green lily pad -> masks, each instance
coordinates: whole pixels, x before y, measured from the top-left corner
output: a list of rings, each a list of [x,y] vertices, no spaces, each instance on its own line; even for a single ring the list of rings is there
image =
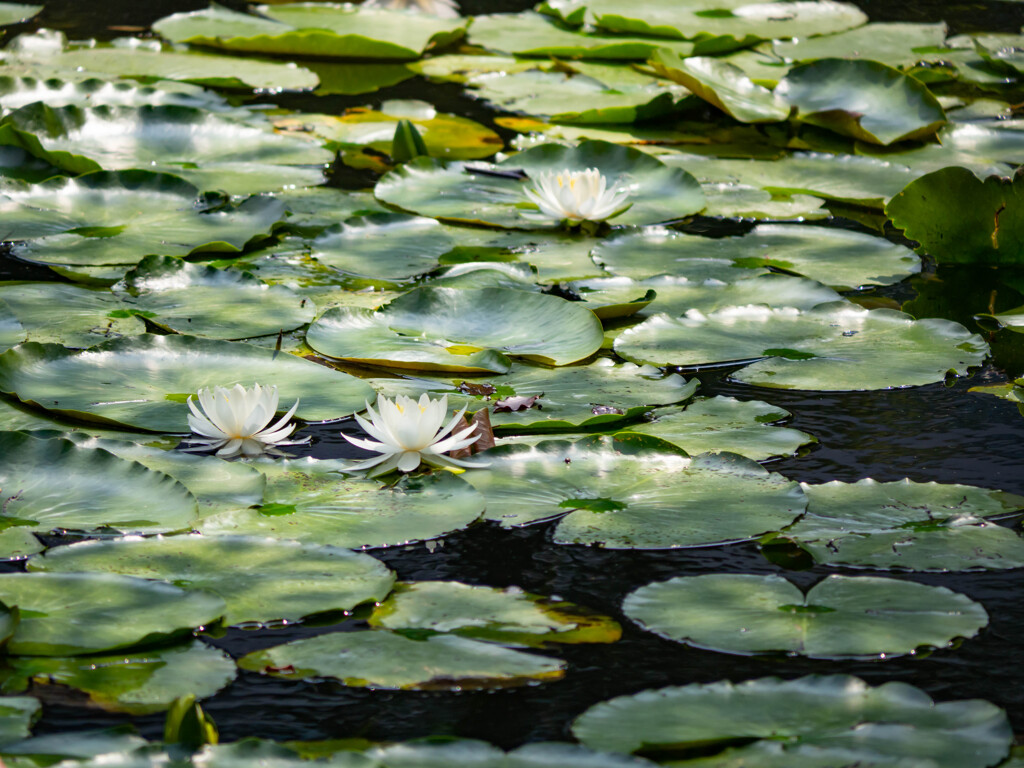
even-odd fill
[[[160,169],[217,163],[256,162],[278,165],[324,164],[334,159],[332,153],[308,139],[278,134],[266,127],[236,121],[205,110],[175,106],[107,107],[84,108],[76,106],[52,108],[40,102],[14,111],[0,120],[0,144],[19,146],[36,156],[72,173],[80,173],[99,170],[118,170],[155,165]]]
[[[0,751],[4,759],[14,765],[46,765],[61,761],[73,762],[110,754],[129,753],[149,745],[129,723],[111,728],[47,734],[4,745]]]
[[[362,603],[383,599],[389,592],[395,576],[380,562],[368,556],[333,547],[279,540],[228,536],[179,536],[164,538],[89,541],[51,549],[29,562],[30,571],[63,572],[108,572],[170,582],[189,591],[200,590],[220,596],[227,605],[223,621],[230,625],[298,620],[307,615],[320,612],[349,610]]]
[[[564,25],[552,18],[532,11],[527,11],[516,14],[507,13],[476,16],[468,34],[469,42],[491,50],[512,53],[524,56],[558,57],[563,58],[645,60],[660,47],[667,47],[684,55],[693,52],[693,44],[682,41],[603,33],[599,31],[577,29]]]
[[[237,670],[232,659],[223,652],[195,640],[184,644],[146,651],[82,657],[6,657],[7,669],[1,674],[3,690],[19,689],[29,684],[59,684],[82,691],[89,696],[90,701],[104,710],[142,715],[166,710],[177,697],[191,694],[200,699],[210,697],[234,680]]]
[[[748,46],[760,40],[828,34],[859,26],[867,21],[867,17],[855,6],[830,0],[822,2],[789,2],[751,3],[747,0],[705,0],[701,2],[681,4],[668,0],[650,0],[637,8],[624,8],[613,0],[550,0],[541,9],[559,15],[568,21],[577,23],[584,19],[583,10],[600,27],[613,32],[647,35],[658,37],[693,39],[706,42],[714,38],[724,37],[732,41],[712,41],[725,49]]]
[[[713,57],[683,56],[670,51],[658,50],[653,54],[650,63],[658,73],[684,86],[697,96],[743,123],[778,122],[788,119],[790,107],[765,87],[754,84],[739,67]]]
[[[10,527],[0,531],[0,561],[7,561],[22,560],[45,549],[45,547],[35,535],[28,529],[24,527]]]
[[[616,754],[594,752],[576,744],[549,742],[529,743],[507,753],[485,742],[465,739],[438,741],[424,739],[375,748],[364,753],[385,768],[446,768],[457,765],[461,768],[652,768],[653,764],[645,760]]]
[[[342,63],[330,61],[309,61],[305,64],[315,71],[321,82],[314,93],[318,95],[354,95],[368,93],[399,84],[415,76],[417,72],[413,70],[411,64],[387,62],[381,63],[376,62]]]
[[[945,588],[886,578],[830,575],[805,593],[783,577],[740,574],[709,574],[695,577],[681,577],[646,585],[628,594],[622,606],[626,615],[646,629],[670,640],[726,653],[786,652],[814,658],[889,657],[916,653],[918,648],[947,648],[959,637],[973,637],[988,624],[988,616],[983,607],[966,596]]]
[[[986,318],[991,320],[998,324],[999,329],[1005,328],[1013,332],[1020,333],[1024,333],[1024,306],[993,314],[981,313],[976,317]]]
[[[360,632],[338,632],[300,640],[253,652],[239,659],[238,664],[242,669],[289,679],[334,678],[346,685],[379,689],[436,690],[507,687],[560,678],[564,675],[565,662],[452,635],[440,634],[417,640],[384,630],[372,630]]]
[[[192,84],[166,81],[160,85],[141,85],[129,82],[114,82],[94,77],[75,77],[73,72],[62,78],[48,78],[0,76],[0,105],[10,111],[40,100],[52,107],[65,106],[73,104],[81,106],[116,106],[171,105],[193,107],[219,112],[232,112],[243,118],[249,116],[245,110],[232,108],[221,95]]]
[[[5,696],[0,699],[0,744],[11,743],[28,737],[30,727],[40,716],[41,704],[37,698],[30,696]]]
[[[37,14],[44,7],[40,5],[30,5],[4,2],[6,3],[0,3],[0,25],[8,25],[24,21]]]
[[[300,400],[296,416],[311,421],[340,418],[362,409],[365,401],[373,396],[372,388],[353,377],[288,354],[279,354],[247,344],[182,336],[157,336],[146,334],[131,338],[116,340],[91,348],[88,354],[70,352],[60,347],[27,342],[0,355],[0,390],[17,396],[22,400],[70,416],[162,432],[188,432],[186,398],[202,387],[262,384],[278,386],[283,406]]]
[[[284,6],[259,6],[261,16],[239,13],[218,5],[198,11],[173,14],[154,23],[153,30],[171,41],[232,50],[309,57],[376,59],[416,59],[430,48],[447,46],[465,33],[465,19],[442,19],[427,15],[417,15],[413,21],[407,13],[327,3],[298,3]]]
[[[472,93],[500,110],[539,116],[556,122],[588,124],[631,123],[654,118],[670,113],[676,109],[678,100],[689,95],[687,90],[652,80],[641,85],[614,86],[584,75],[532,70],[498,76],[476,78],[471,81]]]
[[[308,166],[276,165],[268,163],[248,162],[223,162],[195,168],[176,166],[169,169],[201,190],[220,192],[231,196],[242,197],[264,193],[276,193],[293,189],[312,187],[326,183],[325,171],[320,165]]]
[[[516,364],[506,376],[489,378],[483,377],[465,381],[458,379],[370,379],[371,384],[389,398],[399,394],[418,398],[424,391],[434,397],[445,395],[451,408],[475,412],[507,397],[537,398],[531,407],[514,411],[492,409],[489,418],[496,431],[535,431],[603,428],[622,420],[636,417],[655,406],[681,402],[691,398],[698,386],[696,378],[688,381],[676,374],[664,375],[656,368],[628,363],[618,364],[607,358],[599,358],[592,363],[552,369]],[[486,394],[487,388],[494,388],[494,393]]]
[[[944,44],[947,33],[946,23],[873,22],[857,28],[825,36],[811,37],[793,40],[775,40],[772,45],[774,53],[788,61],[802,62],[831,57],[873,60],[892,67],[907,68],[919,62],[941,61],[943,54],[936,49]]]
[[[461,479],[445,473],[421,477],[404,477],[395,485],[382,488],[379,482],[340,474],[344,463],[308,459],[256,464],[269,478],[262,509],[239,510],[206,517],[195,525],[205,535],[256,535],[347,548],[396,546],[414,541],[436,538],[450,532],[463,529],[479,518],[484,506],[483,497]]]
[[[385,101],[378,110],[366,108],[351,108],[342,115],[329,115],[302,113],[294,116],[286,115],[275,119],[275,125],[282,130],[312,133],[325,141],[329,147],[337,149],[368,148],[387,154],[391,154],[394,135],[400,121],[409,120],[421,135],[429,156],[450,160],[468,160],[488,157],[503,148],[503,142],[497,133],[475,121],[457,115],[438,113],[433,106],[426,102],[414,100],[404,101]]]
[[[128,314],[120,299],[105,289],[97,289],[71,284],[48,282],[35,283],[21,282],[0,283],[0,300],[13,310],[14,327],[21,328],[21,338],[44,343],[56,343],[71,347],[84,348],[115,338],[138,335],[145,332],[145,324],[140,318]],[[5,344],[0,337],[0,347],[7,348],[18,342]],[[54,305],[62,308],[60,313],[53,313]],[[10,323],[0,322],[0,326],[11,327]]]
[[[505,446],[488,451],[491,467],[466,474],[466,480],[486,496],[486,517],[508,527],[546,520],[570,512],[555,531],[556,543],[602,544],[607,547],[653,549],[706,545],[746,539],[790,522],[803,511],[806,502],[795,484],[768,472],[754,462],[738,456],[705,454],[693,459],[669,451],[675,447],[644,435],[623,435],[616,438],[592,437],[575,442],[547,441],[534,446]]]
[[[922,248],[942,263],[1024,264],[1024,250],[1021,245],[1024,229],[1024,177],[1015,175],[1011,178],[991,175],[983,181],[966,168],[950,167],[930,173],[912,182],[886,205],[886,212],[896,226],[904,230],[906,236],[920,242]],[[970,206],[963,206],[963,200],[971,200]]]
[[[122,298],[132,312],[137,312],[155,324],[167,330],[209,338],[224,339],[248,338],[292,330],[313,320],[317,311],[312,302],[283,286],[269,286],[248,273],[189,263],[173,257],[150,256],[125,275]]]
[[[66,437],[78,445],[91,448],[99,448],[172,477],[186,487],[196,498],[200,517],[217,512],[257,506],[262,501],[266,482],[262,474],[245,463],[229,461],[212,455],[201,455],[152,447],[124,439],[96,437],[90,437],[77,430]]]
[[[884,64],[875,61],[824,58],[794,67],[779,84],[775,91],[776,96],[797,108],[799,121],[826,128],[862,141],[883,145],[911,139],[923,139],[934,135],[947,119],[939,102],[920,81]]]
[[[76,573],[71,574],[33,573],[0,573],[0,599],[7,605],[18,606],[21,613],[21,623],[6,647],[11,654],[33,656],[63,656],[126,648],[142,643],[148,643],[212,623],[223,615],[225,608],[223,599],[207,593],[186,591],[168,584],[113,574]]]
[[[399,583],[390,596],[375,609],[369,620],[371,626],[401,632],[412,630],[440,633],[451,633],[459,636],[517,646],[542,647],[549,643],[606,643],[618,641],[621,633],[619,625],[609,618],[567,602],[524,592],[515,586],[504,589],[442,581]]]
[[[536,213],[536,207],[526,199],[525,191],[531,182],[500,175],[508,170],[522,170],[529,176],[543,172],[580,171],[595,167],[611,182],[630,188],[630,208],[614,218],[614,223],[642,225],[681,219],[702,209],[706,202],[694,177],[678,169],[669,169],[656,159],[638,150],[601,141],[585,141],[574,147],[555,144],[544,144],[515,155],[495,165],[446,163],[420,157],[385,175],[377,184],[374,194],[382,201],[418,214],[467,223],[516,228],[551,228],[560,222],[540,222],[522,216],[523,211]]]
[[[759,400],[743,401],[729,397],[717,396],[708,398],[698,398],[684,408],[662,409],[652,412],[650,420],[628,427],[623,431],[652,435],[678,446],[691,455],[712,451],[735,453],[756,461],[796,454],[801,447],[818,441],[813,436],[799,430],[773,425],[791,415],[786,411]]]
[[[846,675],[813,675],[785,681],[771,676],[735,684],[726,681],[649,690],[603,702],[588,709],[574,722],[573,733],[586,745],[595,749],[630,752],[644,748],[648,754],[698,747],[706,754],[714,749],[720,765],[741,764],[758,758],[766,748],[765,741],[781,742],[781,749],[790,755],[790,761],[772,765],[850,765],[862,761],[867,765],[903,765],[901,758],[928,759],[941,768],[963,768],[995,765],[1007,755],[1012,734],[1004,711],[982,700],[935,702],[924,692],[903,682],[888,682],[873,688],[858,678]],[[799,762],[804,753],[818,749],[850,753],[835,762]]]
[[[0,207],[11,226],[11,239],[36,238],[15,248],[16,255],[23,260],[72,265],[136,264],[142,254],[183,255],[201,251],[239,251],[251,240],[268,235],[274,223],[284,217],[284,205],[269,197],[253,197],[236,206],[203,211],[196,186],[169,174],[134,171],[92,173],[73,179],[59,178],[19,190],[6,190]]]
[[[707,206],[703,215],[711,217],[783,221],[802,221],[826,218],[831,215],[824,205],[825,201],[818,198],[799,194],[793,195],[773,194],[753,186],[734,184],[710,184],[706,183],[701,185],[707,199]]]
[[[1013,530],[987,522],[985,518],[1012,513],[1024,508],[1024,497],[1004,492],[957,484],[915,483],[908,480],[883,483],[866,478],[853,484],[837,482],[803,486],[809,500],[808,513],[779,535],[796,543],[819,562],[840,565],[918,570],[965,570],[975,568],[1016,568],[1024,564],[1024,541]]]
[[[730,282],[746,274],[735,267],[769,267],[817,280],[836,289],[845,289],[868,285],[886,285],[898,282],[920,270],[920,260],[906,247],[872,235],[835,228],[780,224],[758,224],[748,235],[715,239],[655,229],[623,235],[603,241],[593,249],[593,258],[613,274],[642,279],[660,274],[683,275],[693,280],[715,279]],[[719,267],[716,271],[690,269],[706,265]],[[723,259],[730,259],[734,264],[722,266]]]
[[[63,73],[80,71],[96,76],[107,75],[110,79],[123,78],[173,80],[226,88],[289,90],[306,90],[314,88],[319,82],[315,73],[292,63],[221,55],[166,46],[155,40],[146,41],[135,38],[115,40],[110,47],[101,45],[68,50],[64,48],[64,36],[58,33],[55,45],[44,45],[38,54],[33,55],[30,46],[16,46],[17,41],[28,36],[22,36],[14,41],[15,60],[31,67],[41,65]]]
[[[947,374],[965,375],[969,367],[980,365],[989,351],[985,342],[956,322],[932,318],[918,320],[895,310],[868,310],[846,302],[832,302],[807,310],[750,305],[727,308],[705,315],[694,310],[679,318],[658,314],[617,337],[614,350],[627,359],[644,364],[690,366],[758,360],[732,375],[738,381],[776,388],[842,391],[916,386],[943,380]]]
[[[3,351],[24,341],[27,337],[26,330],[8,304],[3,301],[4,285],[0,283],[0,351]]]
[[[41,531],[56,529],[89,530],[104,527],[120,530],[152,533],[188,529],[197,513],[196,499],[184,486],[164,473],[151,470],[135,462],[117,457],[103,450],[78,446],[65,439],[38,439],[26,433],[0,432],[0,442],[6,460],[0,470],[0,496],[4,507],[0,522],[4,527],[15,526]]]
[[[380,213],[350,219],[343,223],[329,227],[312,242],[313,255],[318,262],[348,274],[384,280],[398,280],[426,273],[437,267],[439,257],[455,248],[455,237],[434,219],[389,213]]]
[[[501,288],[466,289],[421,287],[402,295],[375,313],[334,308],[313,323],[307,334],[307,342],[318,351],[332,357],[384,364],[440,370],[476,370],[507,371],[500,361],[504,353],[555,365],[564,365],[584,359],[600,349],[603,337],[600,322],[589,310],[555,296]],[[492,359],[481,359],[489,352]]]

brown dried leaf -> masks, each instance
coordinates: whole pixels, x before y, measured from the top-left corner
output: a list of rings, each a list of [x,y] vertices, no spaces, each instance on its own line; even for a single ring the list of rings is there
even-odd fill
[[[462,393],[471,395],[484,397],[492,395],[497,391],[495,387],[486,383],[480,383],[480,384],[464,381],[459,384],[458,389]]]
[[[527,397],[521,396],[515,396],[506,398],[496,401],[494,409],[496,413],[507,412],[514,412],[522,410],[527,410],[534,407],[536,402],[543,393],[539,395],[535,395]]]

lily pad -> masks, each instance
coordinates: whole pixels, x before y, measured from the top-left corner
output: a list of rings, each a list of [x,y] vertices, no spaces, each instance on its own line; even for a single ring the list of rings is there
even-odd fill
[[[549,643],[610,643],[619,639],[621,632],[618,624],[611,619],[568,602],[527,593],[516,587],[503,589],[442,581],[399,583],[390,596],[375,609],[369,620],[371,626],[400,632],[412,630],[454,634],[459,636],[517,646],[542,647]]]
[[[143,260],[124,277],[122,298],[130,312],[136,312],[162,328],[172,331],[219,339],[239,339],[267,335],[295,329],[311,321],[317,312],[313,303],[283,286],[269,286],[248,273],[193,264],[171,257],[150,256]]]
[[[382,488],[379,482],[360,477],[343,476],[341,462],[308,459],[256,464],[269,477],[262,509],[240,510],[209,516],[195,526],[205,535],[254,535],[348,548],[397,546],[413,541],[431,539],[466,527],[479,518],[484,506],[484,498],[462,480],[446,473],[422,477],[404,477],[395,485]]]
[[[650,420],[628,427],[623,431],[652,435],[676,445],[691,455],[711,451],[735,453],[757,461],[796,454],[801,447],[818,441],[813,436],[799,430],[772,424],[791,416],[788,412],[760,400],[743,401],[730,397],[717,396],[708,398],[698,398],[684,408],[660,409],[652,413]]]
[[[70,72],[63,78],[48,78],[0,76],[0,105],[9,110],[16,109],[35,102],[44,102],[53,108],[73,104],[81,106],[116,106],[171,105],[193,107],[219,112],[230,112],[244,118],[249,115],[245,110],[232,107],[222,96],[192,84],[167,81],[159,85],[141,85],[129,82],[116,82],[94,77],[75,77]]]
[[[259,6],[261,16],[239,13],[218,5],[198,11],[173,14],[154,23],[153,30],[169,40],[223,49],[283,55],[370,59],[416,59],[427,49],[447,45],[463,35],[465,22],[420,15],[413,22],[407,13],[326,3],[298,3],[286,6]]]
[[[437,690],[508,687],[561,678],[564,674],[565,662],[452,635],[434,635],[421,640],[411,639],[383,629],[359,632],[338,632],[300,640],[250,653],[238,660],[238,665],[243,669],[289,679],[334,678],[346,685],[378,689]]]
[[[84,657],[6,657],[7,669],[1,674],[3,690],[8,691],[31,684],[59,684],[85,692],[94,704],[107,711],[144,715],[166,710],[178,696],[193,695],[200,699],[210,697],[234,680],[237,670],[232,659],[223,652],[195,640],[187,643],[148,651]]]
[[[4,2],[0,4],[0,25],[8,25],[24,21],[37,14],[44,7],[40,5],[30,5]]]
[[[5,459],[0,471],[0,498],[3,504],[3,527],[14,526],[40,531],[55,529],[92,530],[102,527],[118,530],[150,533],[188,529],[197,513],[196,499],[183,485],[167,475],[99,449],[78,446],[65,439],[40,439],[20,432],[0,432],[0,441]]]
[[[0,351],[3,351],[26,340],[26,331],[17,317],[7,303],[3,302],[3,284],[0,284]]]
[[[1004,711],[981,699],[936,703],[921,690],[902,682],[888,682],[873,688],[858,678],[846,675],[812,675],[785,681],[771,676],[735,684],[726,681],[649,690],[594,705],[575,721],[572,732],[586,745],[595,749],[630,752],[643,748],[651,754],[700,746],[706,754],[716,749],[719,761],[756,759],[765,748],[764,740],[779,742],[794,766],[806,750],[823,749],[854,753],[836,761],[817,765],[848,765],[863,760],[868,765],[900,765],[901,758],[929,759],[942,768],[963,768],[995,765],[1007,755],[1012,734]],[[739,741],[750,743],[733,747]]]
[[[873,60],[892,67],[907,68],[919,62],[941,61],[943,54],[939,49],[944,44],[947,33],[946,23],[873,22],[860,27],[830,35],[790,40],[775,40],[772,46],[774,53],[786,60],[800,62],[832,57]]]
[[[13,311],[13,324],[0,322],[0,327],[22,328],[21,337],[32,341],[57,343],[69,347],[84,348],[115,338],[138,335],[145,332],[145,324],[140,318],[128,314],[120,299],[105,289],[94,289],[78,285],[49,282],[10,282],[0,284],[0,314],[4,303]],[[0,337],[0,348],[6,349],[16,343],[4,344]],[[53,306],[61,307],[61,313],[53,313]]]
[[[530,10],[515,14],[507,13],[476,16],[469,31],[469,42],[487,49],[525,56],[556,57],[562,58],[646,60],[658,47],[667,47],[684,55],[693,52],[693,44],[681,41],[604,33],[600,31],[579,29],[565,25],[550,17]]]
[[[36,156],[72,173],[104,170],[120,170],[154,165],[163,169],[216,163],[255,162],[283,165],[323,164],[333,160],[333,154],[307,139],[275,133],[267,127],[236,121],[205,110],[177,106],[107,107],[84,108],[75,106],[53,108],[37,102],[15,111],[0,120],[0,144],[19,146]]]
[[[874,61],[824,58],[794,67],[775,89],[776,96],[797,108],[799,121],[831,130],[873,144],[888,145],[900,141],[931,137],[946,121],[946,115],[938,101],[920,81],[886,65]]]
[[[524,191],[531,184],[514,174],[510,179],[507,171],[523,171],[529,176],[544,172],[580,171],[595,167],[612,183],[617,183],[630,190],[630,208],[614,218],[614,224],[642,225],[681,219],[701,210],[705,204],[704,195],[695,179],[681,169],[669,169],[656,159],[638,150],[601,141],[585,141],[574,147],[556,144],[544,144],[515,155],[495,165],[446,163],[420,157],[385,175],[376,186],[375,195],[384,202],[423,215],[467,223],[516,228],[552,228],[559,222],[541,222],[522,216],[523,212],[536,212],[536,206],[528,201]]]
[[[659,50],[653,54],[650,63],[658,73],[684,86],[697,96],[743,123],[779,122],[787,119],[790,112],[789,106],[766,88],[752,82],[740,68],[731,63],[712,57],[682,56],[671,51]]]
[[[45,547],[40,541],[29,529],[22,527],[11,527],[0,530],[0,561],[7,561],[22,560],[45,549]]]
[[[318,262],[348,274],[384,280],[398,280],[426,273],[437,267],[439,257],[455,248],[455,237],[434,219],[389,213],[379,213],[350,219],[343,223],[329,227],[312,242],[312,253]]]
[[[743,275],[736,267],[769,267],[817,280],[836,289],[846,289],[869,285],[886,285],[898,282],[920,270],[920,260],[906,247],[875,236],[848,230],[824,227],[780,224],[758,224],[748,235],[715,239],[660,230],[630,233],[603,241],[593,249],[593,258],[612,274],[643,278],[661,274],[683,275],[693,279],[712,278],[731,282],[737,278],[722,275]],[[716,272],[690,270],[703,265],[720,267]],[[721,266],[724,259],[732,260],[733,266]]]
[[[463,739],[441,742],[425,739],[375,748],[365,753],[386,768],[444,768],[455,765],[465,768],[652,768],[653,764],[645,760],[616,754],[595,752],[576,744],[549,742],[529,743],[507,753],[485,742]]]
[[[903,313],[888,309],[868,310],[846,302],[831,302],[805,311],[756,305],[727,308],[705,315],[694,310],[679,318],[657,315],[622,333],[615,341],[616,352],[632,361],[645,364],[690,366],[760,360],[732,375],[738,381],[775,388],[844,391],[915,386],[943,380],[947,374],[964,375],[970,367],[980,365],[988,353],[987,344],[956,322],[932,318],[917,320]]]
[[[10,743],[28,737],[30,726],[39,718],[41,707],[39,700],[31,696],[4,696],[0,701],[0,744]]]
[[[20,609],[21,623],[6,647],[11,654],[33,656],[63,656],[126,648],[142,643],[150,643],[212,623],[223,615],[225,607],[223,599],[204,592],[188,592],[169,584],[113,574],[76,573],[70,574],[31,573],[0,574],[0,601]]]
[[[331,309],[310,326],[306,340],[314,349],[332,357],[406,367],[420,367],[438,370],[472,370],[479,355],[490,352],[494,360],[481,361],[489,371],[505,372],[500,360],[504,353],[555,365],[564,365],[584,359],[600,349],[603,337],[600,322],[589,310],[555,296],[501,288],[465,289],[422,287],[406,293],[374,313]],[[444,355],[451,357],[446,367]]]
[[[69,733],[50,733],[3,745],[0,753],[7,762],[14,765],[46,765],[61,761],[74,762],[111,754],[128,753],[150,746],[148,742],[140,736],[131,724],[101,729],[80,730]]]
[[[107,572],[166,581],[188,590],[202,590],[222,597],[227,605],[224,622],[230,625],[298,620],[307,615],[320,612],[349,610],[364,602],[382,600],[389,592],[395,576],[380,562],[368,556],[333,547],[279,540],[228,536],[179,536],[163,538],[89,541],[51,549],[29,562],[30,571],[63,572]]]
[[[914,181],[888,203],[886,212],[896,226],[904,230],[906,236],[920,242],[921,249],[933,255],[939,263],[1024,264],[1024,250],[1021,246],[1024,229],[1024,177],[1015,174],[1012,178],[991,175],[983,181],[966,168],[950,167],[927,174]],[[970,200],[972,205],[964,206],[963,200]]]
[[[530,407],[520,410],[492,409],[489,418],[495,429],[501,431],[524,431],[589,429],[636,417],[655,406],[681,402],[691,398],[698,386],[696,378],[688,381],[676,374],[664,375],[656,368],[628,363],[616,364],[608,358],[599,358],[592,363],[552,369],[516,364],[507,375],[497,378],[475,378],[469,381],[457,379],[371,379],[371,383],[383,394],[392,397],[398,394],[415,397],[425,392],[432,396],[447,395],[450,408],[474,412],[493,405],[507,397],[536,398]]]
[[[915,483],[908,480],[880,483],[869,478],[850,484],[837,482],[803,486],[809,500],[808,513],[779,535],[796,543],[819,562],[840,565],[918,570],[963,570],[975,568],[1015,568],[1024,565],[1024,541],[1013,530],[987,522],[985,518],[1012,513],[1024,509],[1024,498],[1004,492],[957,484]]]
[[[740,574],[710,574],[691,577],[680,577],[644,586],[627,595],[622,607],[626,615],[648,630],[668,639],[716,651],[741,654],[783,652],[815,658],[877,657],[882,659],[915,653],[918,648],[947,648],[959,637],[974,637],[989,621],[984,608],[966,596],[945,588],[886,578],[830,575],[805,593],[783,577]]]
[[[643,435],[623,435],[616,438],[592,437],[574,442],[546,441],[533,446],[505,446],[488,451],[491,468],[468,473],[465,479],[486,496],[486,517],[508,527],[549,519],[571,512],[557,527],[554,540],[561,543],[601,544],[612,549],[656,549],[707,545],[747,539],[792,520],[803,511],[806,501],[796,485],[740,456],[704,454],[694,459],[670,452],[675,446]]]
[[[279,386],[282,405],[300,401],[296,416],[310,421],[340,418],[361,409],[374,391],[358,379],[288,354],[279,354],[252,345],[184,336],[157,336],[145,334],[133,338],[116,340],[91,348],[88,354],[71,352],[61,347],[27,342],[0,355],[0,390],[17,395],[21,400],[73,417],[163,432],[188,432],[186,398],[202,387],[262,384]]]

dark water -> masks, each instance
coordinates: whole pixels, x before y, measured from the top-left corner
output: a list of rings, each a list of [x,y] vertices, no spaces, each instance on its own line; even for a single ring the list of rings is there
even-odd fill
[[[636,629],[618,612],[623,596],[639,585],[676,576],[719,572],[782,573],[806,589],[833,569],[785,570],[768,562],[753,544],[656,552],[613,551],[552,544],[549,524],[509,532],[487,523],[449,537],[431,553],[424,544],[374,552],[405,580],[447,579],[493,586],[517,585],[529,591],[566,598],[618,618],[624,626],[623,641],[607,646],[569,646],[555,651],[571,665],[563,681],[509,690],[453,693],[368,691],[334,684],[280,681],[245,672],[225,691],[204,703],[226,741],[254,735],[283,740],[358,736],[392,740],[442,733],[482,738],[508,748],[527,741],[569,738],[569,722],[589,705],[609,697],[658,686],[775,675],[793,677],[809,673],[852,673],[875,683],[898,679],[919,686],[940,700],[983,697],[1007,709],[1017,731],[1024,730],[1024,672],[1019,638],[1024,637],[1024,585],[1020,571],[961,574],[888,574],[958,590],[983,603],[991,616],[990,626],[957,649],[883,662],[831,662],[783,657],[738,657],[687,648]],[[968,379],[900,391],[844,394],[770,391],[728,382],[721,373],[703,374],[703,393],[767,400],[794,413],[790,425],[816,435],[821,443],[805,456],[770,463],[770,468],[798,480],[813,482],[873,478],[969,483],[1024,494],[1024,420],[1012,404],[966,392],[972,385],[1001,382],[1024,371],[1024,336],[1002,332],[992,340],[997,358]],[[110,27],[144,27],[168,13],[205,7],[207,2],[106,2],[93,4],[66,0],[48,3],[36,24],[63,29],[71,38],[125,34]],[[954,31],[1017,31],[1024,23],[1024,4],[919,2],[912,4],[864,0],[857,3],[876,20],[933,21],[946,18]],[[282,106],[327,112],[390,98],[425,98],[439,106],[490,123],[487,113],[456,86],[431,86],[418,78],[379,93],[346,98],[280,97]],[[945,269],[921,286],[917,312],[922,316],[950,316],[975,328],[969,316],[982,309],[972,297],[990,295],[998,275],[966,275]],[[134,721],[149,738],[160,738],[163,715],[131,719],[77,706],[75,695],[55,687],[37,688],[46,705],[38,734]],[[234,655],[339,627],[295,626],[273,631],[232,630],[211,642]],[[313,455],[338,456],[347,452],[336,425],[316,428]],[[518,10],[531,4],[517,1],[462,0],[465,13]],[[0,258],[0,277],[44,278],[39,269]],[[904,300],[918,291],[899,286],[886,293]],[[999,302],[1014,302],[1012,290],[1001,288]],[[352,620],[340,629],[359,628]]]

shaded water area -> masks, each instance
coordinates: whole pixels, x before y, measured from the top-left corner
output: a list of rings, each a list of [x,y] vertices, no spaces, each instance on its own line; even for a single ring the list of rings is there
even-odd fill
[[[508,531],[486,522],[437,542],[372,552],[405,580],[452,580],[499,587],[514,585],[538,594],[557,595],[614,617],[623,624],[623,640],[609,645],[565,646],[558,651],[570,664],[564,680],[508,690],[445,692],[368,691],[336,684],[282,681],[243,671],[232,685],[204,703],[226,742],[254,735],[278,740],[353,737],[392,741],[438,733],[481,738],[507,748],[527,741],[568,739],[570,721],[590,705],[610,697],[665,685],[778,675],[787,678],[812,673],[850,673],[876,684],[894,679],[917,685],[940,701],[980,697],[1007,709],[1016,732],[1024,732],[1024,667],[1020,663],[1019,644],[1024,632],[1024,582],[1019,571],[955,574],[885,574],[957,590],[984,604],[991,624],[958,648],[887,661],[821,661],[782,656],[742,657],[699,650],[668,642],[640,629],[621,615],[622,597],[639,585],[672,577],[716,573],[781,573],[804,589],[837,569],[773,564],[752,544],[663,551],[616,551],[553,544],[550,523]],[[992,342],[996,357],[969,378],[903,390],[860,393],[823,393],[765,390],[728,381],[728,369],[700,372],[701,394],[765,400],[794,414],[788,425],[815,435],[820,442],[804,455],[767,464],[769,468],[796,480],[810,482],[901,479],[971,484],[1024,494],[1024,419],[1010,402],[968,393],[970,387],[1024,375],[1024,335],[1003,333]],[[48,3],[33,23],[13,27],[9,35],[39,26],[62,29],[70,38],[117,36],[173,12],[204,8],[207,2],[105,2],[92,4],[71,0]],[[925,277],[878,293],[904,302],[925,286],[922,316],[947,316],[975,328],[969,314],[977,310],[964,296],[989,296],[1011,308],[1024,302],[998,285],[998,274],[964,274],[930,268]],[[1024,22],[1024,4],[923,2],[911,4],[862,0],[858,3],[874,20],[947,21],[954,32],[1018,30]],[[355,97],[292,95],[276,98],[282,106],[327,113],[393,98],[420,98],[488,124],[492,115],[454,86],[434,85],[418,77],[395,87]],[[59,732],[131,721],[149,738],[160,738],[164,715],[129,718],[79,706],[78,695],[55,686],[35,689],[47,707],[35,733]],[[236,629],[209,641],[235,656],[339,627],[301,625],[257,633]],[[354,455],[338,435],[338,424],[309,429],[315,440],[308,453],[321,458]],[[463,0],[466,14],[518,10],[533,3]],[[0,278],[44,277],[47,272],[0,257]],[[354,187],[358,178],[338,178],[336,183]],[[342,629],[364,626],[352,619]]]

